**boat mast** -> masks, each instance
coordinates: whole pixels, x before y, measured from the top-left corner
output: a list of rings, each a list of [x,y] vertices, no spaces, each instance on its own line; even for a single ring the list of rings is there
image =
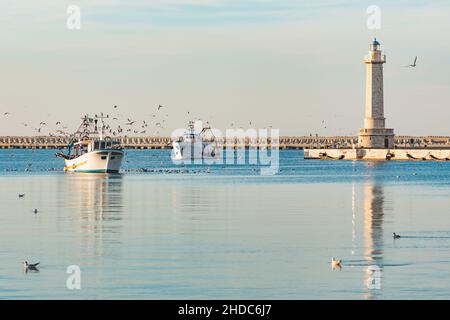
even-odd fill
[[[90,119],[88,115],[86,115],[82,118],[82,122],[75,133],[73,135],[74,138],[81,139],[86,136],[89,136],[93,129],[91,125],[93,119],[91,117]]]
[[[96,130],[98,131],[100,136],[100,140],[103,140],[104,130],[105,129],[104,120],[105,118],[109,118],[109,115],[104,116],[102,112],[98,118],[96,115],[96,118],[100,119],[100,126],[101,124],[100,130]]]

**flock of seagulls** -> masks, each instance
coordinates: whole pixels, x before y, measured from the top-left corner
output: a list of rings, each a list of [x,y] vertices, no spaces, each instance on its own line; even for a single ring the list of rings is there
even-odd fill
[[[128,134],[146,134],[149,128],[149,124],[145,120],[139,121],[129,118],[121,125],[117,123],[113,126],[108,125],[105,129],[110,135],[115,136],[119,135],[123,133]],[[44,121],[40,121],[38,125],[32,125],[31,123],[21,122],[21,125],[25,127],[32,128],[36,133],[40,134],[44,132],[44,128],[48,132],[49,136],[55,136],[59,135],[68,136],[71,134],[67,131],[68,126],[63,125],[61,121],[56,121],[53,126],[48,122]],[[159,134],[160,129],[164,129],[164,125],[169,115],[165,113],[165,118],[159,117],[158,116],[157,112],[161,112],[164,107],[163,105],[158,105],[156,109],[156,113],[152,114],[152,117],[155,121],[155,134]],[[115,122],[120,121],[120,118],[124,118],[122,114],[111,115],[107,114],[105,118],[110,118]],[[2,116],[7,117],[12,116],[11,112],[4,112]],[[113,108],[115,110],[119,109],[119,105],[114,105]],[[94,118],[98,118],[97,114]]]
[[[153,121],[150,123],[144,120],[137,120],[129,117],[125,118],[122,114],[106,114],[104,118],[112,119],[113,125],[106,125],[105,132],[112,136],[118,136],[122,134],[125,137],[134,134],[148,134],[150,130],[157,135],[161,132],[161,130],[166,128],[167,121],[169,118],[169,114],[162,111],[168,108],[160,104],[156,108],[155,112],[151,115]],[[48,122],[40,121],[38,125],[34,126],[30,123],[21,122],[21,126],[32,128],[37,133],[42,134],[46,128],[49,136],[68,136],[71,134],[66,130],[69,128],[60,121],[56,121],[53,126]],[[114,105],[112,110],[116,110],[120,109],[118,105]],[[11,115],[10,111],[3,114],[6,117]],[[123,118],[124,118],[123,123],[118,125],[118,122]],[[249,119],[248,124],[251,126],[253,122]],[[93,118],[97,118],[99,117],[96,113]],[[192,114],[188,109],[187,114],[188,115]],[[231,123],[230,126],[234,127],[235,123]],[[268,126],[266,129],[272,128],[272,126]],[[244,129],[243,125],[238,128]],[[209,125],[208,120],[205,124]],[[153,127],[148,126],[151,124]]]
[[[139,134],[160,134],[161,130],[165,129],[169,119],[169,114],[162,111],[168,108],[160,103],[152,114],[147,114],[153,119],[152,123],[142,119],[139,120],[128,117],[125,118],[123,114],[119,113],[113,114],[105,114],[105,118],[112,119],[112,124],[106,126],[105,131],[109,135],[114,137],[122,135],[126,138],[128,135]],[[44,132],[50,136],[70,136],[67,125],[63,125],[62,121],[57,121],[53,123],[46,121],[40,121],[38,125],[32,125],[31,123],[21,122],[21,125],[25,127],[32,128],[37,134],[43,134]],[[243,125],[237,125],[233,122],[231,122],[230,127],[245,129]],[[113,110],[117,112],[121,108],[117,105],[113,105]],[[11,112],[6,112],[2,115],[6,117],[11,115]],[[247,120],[250,127],[255,123],[251,120]],[[264,129],[272,129],[271,125],[264,127]],[[187,110],[187,115],[191,115],[191,111]],[[99,118],[99,115],[94,115],[94,119]],[[209,125],[209,121],[206,121],[206,125]],[[121,124],[117,123],[123,120]],[[196,119],[201,120],[198,116]]]

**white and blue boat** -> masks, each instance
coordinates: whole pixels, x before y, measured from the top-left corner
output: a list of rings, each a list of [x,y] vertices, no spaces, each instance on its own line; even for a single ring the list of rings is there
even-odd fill
[[[58,152],[55,156],[62,157],[65,162],[64,171],[68,172],[89,173],[118,173],[124,156],[124,152],[117,141],[108,136],[104,137],[104,132],[105,126],[103,120],[104,116],[92,118],[86,115],[83,119],[84,120],[75,134],[74,142],[69,144],[67,153]]]

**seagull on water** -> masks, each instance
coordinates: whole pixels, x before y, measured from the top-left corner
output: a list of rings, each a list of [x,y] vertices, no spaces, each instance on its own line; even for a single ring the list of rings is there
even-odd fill
[[[28,261],[24,261],[23,263],[24,271],[26,272],[31,271],[35,271],[39,272],[39,269],[38,271],[37,267],[40,263],[40,262],[32,264],[29,264]]]
[[[33,211],[35,215],[36,214],[38,213],[38,209],[34,209]]]
[[[398,239],[402,237],[394,232],[393,234],[393,238],[396,239]]]
[[[417,65],[416,66],[417,59],[417,55],[414,60],[413,64],[407,65],[403,67],[416,67]]]
[[[331,261],[331,265],[333,269],[337,268],[341,268],[342,267],[341,264],[342,261],[333,257]]]

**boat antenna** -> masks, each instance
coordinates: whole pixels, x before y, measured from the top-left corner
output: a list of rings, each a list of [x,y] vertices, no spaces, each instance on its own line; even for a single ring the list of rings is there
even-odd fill
[[[104,119],[109,118],[109,115],[104,116],[104,115],[102,112],[99,117],[96,117],[100,119],[100,130],[96,130],[99,132],[100,136],[100,140],[103,140],[104,131],[105,127],[104,123]],[[97,120],[96,121],[97,123]]]

